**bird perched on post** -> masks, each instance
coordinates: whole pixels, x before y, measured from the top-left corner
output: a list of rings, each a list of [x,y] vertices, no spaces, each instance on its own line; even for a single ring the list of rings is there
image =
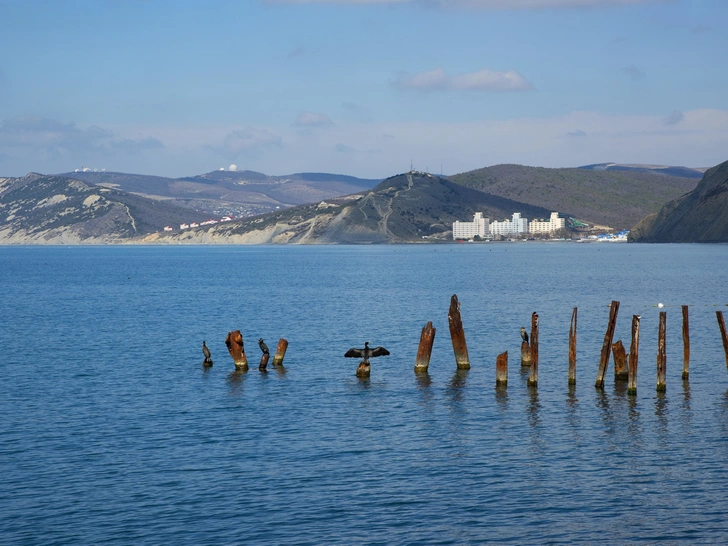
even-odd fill
[[[269,350],[268,346],[264,342],[263,338],[259,338],[258,343],[259,346],[261,350],[264,355],[269,355]]]
[[[523,327],[521,327],[520,331],[522,339],[527,343],[529,342],[529,339],[528,334],[525,328]]]
[[[356,372],[356,377],[368,377],[370,374],[370,365],[369,358],[381,356],[386,356],[390,354],[388,350],[383,347],[379,346],[372,348],[369,347],[369,342],[367,341],[363,349],[356,348],[352,348],[347,351],[344,356],[350,358],[362,358],[362,359]]]
[[[211,353],[209,349],[206,345],[205,341],[203,341],[202,344],[202,351],[205,358],[203,364],[203,365],[208,366],[212,366],[213,362],[211,358]]]

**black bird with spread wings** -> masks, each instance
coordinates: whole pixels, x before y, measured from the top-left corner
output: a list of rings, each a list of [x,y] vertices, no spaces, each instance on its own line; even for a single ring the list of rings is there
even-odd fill
[[[344,356],[351,358],[362,358],[357,369],[356,374],[357,377],[364,378],[369,377],[370,373],[370,365],[369,358],[381,356],[386,356],[390,354],[388,350],[383,347],[379,346],[373,348],[369,347],[369,342],[365,342],[365,347],[362,349],[356,348],[352,348],[347,351]]]
[[[383,347],[379,346],[373,348],[369,347],[369,342],[365,342],[365,347],[362,349],[352,348],[347,351],[344,356],[351,358],[355,358],[359,357],[362,358],[362,363],[369,364],[369,358],[390,355],[389,351]]]

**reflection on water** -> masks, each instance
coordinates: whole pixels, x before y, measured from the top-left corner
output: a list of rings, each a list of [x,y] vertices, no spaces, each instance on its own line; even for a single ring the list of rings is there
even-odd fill
[[[657,418],[657,431],[660,435],[660,437],[664,439],[668,431],[669,404],[666,391],[657,391],[654,404],[655,410],[655,414]]]
[[[527,408],[527,414],[529,425],[533,427],[537,427],[540,426],[541,422],[540,416],[541,406],[539,398],[538,387],[532,386],[528,387],[529,395],[529,402]]]
[[[463,401],[464,388],[465,388],[469,370],[457,369],[453,375],[447,387],[446,392],[451,401],[455,403],[459,403]]]
[[[567,422],[570,426],[572,431],[578,439],[578,429],[580,428],[579,405],[579,401],[576,392],[576,384],[569,384],[566,400],[567,418]]]
[[[610,429],[608,431],[610,438],[614,432],[615,422],[614,414],[611,405],[609,395],[602,389],[596,389],[596,406],[599,408],[602,419],[605,425]]]
[[[275,370],[279,377],[283,377],[287,374],[286,369],[283,365],[277,365],[272,367]]]
[[[226,380],[228,384],[230,396],[236,397],[242,395],[243,389],[243,384],[245,379],[247,375],[247,370],[237,369],[237,368],[229,373]]]
[[[630,396],[627,398],[628,418],[627,429],[631,437],[639,438],[641,434],[641,428],[640,413],[636,396]]]
[[[430,389],[429,388],[432,383],[431,377],[428,372],[424,372],[420,373],[415,373],[416,384],[417,388],[421,391],[425,391],[429,393]]]
[[[504,411],[508,411],[508,403],[509,399],[506,385],[497,384],[495,389],[496,391],[496,397],[495,397],[497,404],[499,410]]]

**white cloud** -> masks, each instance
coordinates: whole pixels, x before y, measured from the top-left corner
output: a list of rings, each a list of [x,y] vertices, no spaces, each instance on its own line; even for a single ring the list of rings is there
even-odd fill
[[[415,74],[402,74],[393,82],[393,86],[403,89],[411,89],[423,91],[443,91],[447,90],[470,91],[518,91],[531,89],[532,85],[522,76],[514,70],[503,71],[495,71],[484,69],[474,72],[461,74],[453,76],[448,75],[442,67],[432,70]]]
[[[270,148],[276,148],[281,146],[282,140],[280,136],[275,135],[267,130],[255,128],[251,126],[248,126],[243,129],[237,129],[230,132],[225,138],[222,147],[211,147],[226,158],[235,159],[241,155],[257,155]]]
[[[678,110],[674,110],[670,115],[663,119],[663,123],[672,126],[677,125],[684,120],[685,116],[684,113]]]
[[[63,122],[38,116],[19,116],[0,121],[0,146],[53,150],[74,150],[100,147],[113,136],[112,132],[94,125],[81,129],[72,122]]]
[[[294,122],[294,126],[303,127],[325,127],[333,124],[332,120],[326,115],[322,113],[317,113],[309,111],[302,111]]]

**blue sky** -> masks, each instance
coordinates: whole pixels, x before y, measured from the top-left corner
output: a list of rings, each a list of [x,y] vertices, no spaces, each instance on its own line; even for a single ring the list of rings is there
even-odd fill
[[[664,164],[709,167],[728,159],[728,35],[722,30],[728,17],[726,0],[219,0],[198,1],[176,0],[0,0],[0,176],[63,172],[83,167],[169,176],[193,175],[231,165],[275,175],[306,171],[336,172],[365,177],[385,177],[414,168],[449,174],[501,163],[562,167],[605,162]]]

